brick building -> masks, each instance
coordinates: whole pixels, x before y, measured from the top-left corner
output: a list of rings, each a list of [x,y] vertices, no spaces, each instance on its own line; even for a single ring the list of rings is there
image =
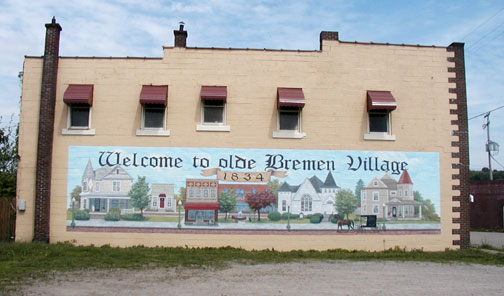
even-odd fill
[[[273,248],[280,250],[345,248],[376,250],[396,246],[439,250],[469,246],[468,191],[468,150],[464,52],[463,43],[453,43],[448,46],[430,46],[340,41],[337,32],[321,32],[319,50],[279,50],[187,47],[188,34],[182,26],[174,32],[175,45],[164,47],[160,58],[128,57],[60,57],[59,48],[61,26],[54,20],[47,25],[45,52],[42,57],[26,56],[24,64],[20,122],[18,187],[17,200],[26,202],[26,210],[18,211],[16,233],[17,241],[75,241],[80,244],[195,246],[232,246],[258,249]],[[408,168],[416,188],[428,190],[438,206],[441,221],[437,230],[404,234],[391,232],[360,235],[337,235],[320,232],[291,232],[287,235],[274,235],[258,228],[244,236],[242,232],[222,234],[218,228],[179,234],[185,230],[161,226],[146,234],[118,228],[114,236],[88,228],[70,227],[67,218],[70,191],[79,182],[89,158],[94,166],[109,167],[119,165],[133,177],[148,174],[148,184],[173,184],[175,193],[190,179],[219,180],[246,182],[252,179],[263,182],[270,178],[298,185],[315,173],[322,177],[331,171],[339,187],[352,190],[358,178],[371,180],[369,171],[396,174]],[[423,169],[432,169],[434,173],[422,180]],[[419,158],[423,163],[419,169],[411,169]],[[204,175],[203,169],[215,169],[212,175]],[[420,186],[421,181],[436,186]],[[210,211],[218,209],[212,204]]]

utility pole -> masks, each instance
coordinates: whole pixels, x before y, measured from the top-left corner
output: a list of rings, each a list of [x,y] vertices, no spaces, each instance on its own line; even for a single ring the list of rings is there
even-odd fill
[[[491,144],[492,144],[490,140],[490,121],[489,116],[490,118],[490,112],[489,112],[483,117],[487,119],[486,125],[485,123],[483,127],[487,129],[487,139],[486,150],[488,154],[489,169],[489,173],[490,181],[494,180],[493,179],[493,174],[491,160]]]

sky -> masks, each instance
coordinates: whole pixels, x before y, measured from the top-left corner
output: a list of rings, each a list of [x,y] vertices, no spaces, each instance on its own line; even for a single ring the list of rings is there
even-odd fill
[[[382,178],[386,173],[397,181],[404,170],[408,170],[415,191],[419,191],[424,199],[430,199],[439,215],[440,211],[440,186],[439,153],[435,152],[345,151],[313,150],[250,149],[208,148],[136,147],[70,146],[68,160],[67,205],[71,206],[71,193],[75,186],[82,186],[81,182],[86,166],[90,160],[94,170],[104,167],[115,167],[118,163],[135,180],[140,176],[145,176],[148,183],[157,183],[174,184],[174,193],[178,192],[180,187],[185,187],[186,179],[216,179],[215,175],[201,176],[202,170],[219,168],[224,172],[239,172],[262,173],[270,169],[287,172],[286,177],[278,180],[296,186],[302,184],[306,179],[316,176],[324,183],[330,169],[336,183],[340,188],[354,191],[358,180],[362,179],[366,187],[375,177]],[[161,167],[159,157],[173,158],[172,163]],[[316,169],[311,166],[302,167],[301,161],[307,161],[311,164],[316,162]],[[294,160],[299,160],[297,167],[293,168]],[[259,180],[254,178],[250,182]]]
[[[24,56],[42,56],[44,51],[45,24],[50,22],[53,15],[62,27],[60,50],[60,56],[109,56],[162,57],[162,46],[173,46],[173,32],[182,20],[188,33],[187,46],[212,47],[291,49],[319,50],[319,35],[321,31],[338,31],[341,41],[381,42],[446,46],[454,42],[464,42],[469,118],[473,117],[504,105],[504,4],[502,0],[386,1],[342,0],[326,1],[234,0],[184,1],[140,0],[57,0],[52,1],[0,0],[0,83],[3,90],[0,94],[0,124],[6,125],[12,116],[15,123],[18,119],[21,90],[21,84],[18,74],[22,71]],[[488,167],[488,156],[484,149],[488,133],[482,127],[486,120],[481,116],[469,121],[470,156],[471,169],[479,170],[483,167]],[[491,113],[490,135],[492,140],[504,146],[504,107]],[[495,155],[492,168],[504,170],[504,152]]]

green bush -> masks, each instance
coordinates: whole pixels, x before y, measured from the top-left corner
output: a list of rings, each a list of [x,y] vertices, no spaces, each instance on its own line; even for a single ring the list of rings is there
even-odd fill
[[[310,221],[310,223],[317,224],[321,222],[324,216],[322,215],[324,214],[317,213],[312,215],[311,215],[309,219]]]
[[[272,221],[277,221],[281,220],[282,216],[278,211],[273,211],[268,214],[268,219]]]
[[[288,212],[284,212],[283,214],[282,212],[281,219],[284,220],[288,220],[289,218],[289,214]],[[299,214],[294,214],[290,213],[290,218],[291,220],[295,219],[299,219]]]
[[[145,221],[146,219],[143,215],[139,214],[126,214],[121,216],[122,219],[128,221]]]
[[[118,221],[120,220],[120,216],[121,210],[118,208],[111,208],[107,214],[105,216],[105,221]]]
[[[90,219],[89,210],[75,210],[74,213],[74,219],[77,220],[88,220]]]

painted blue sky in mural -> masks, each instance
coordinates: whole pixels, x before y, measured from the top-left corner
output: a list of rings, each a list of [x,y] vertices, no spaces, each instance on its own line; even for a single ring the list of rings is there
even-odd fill
[[[180,187],[184,187],[187,178],[215,179],[215,176],[205,177],[201,175],[203,169],[219,168],[223,171],[262,172],[269,170],[288,171],[286,178],[279,179],[293,185],[299,185],[306,179],[315,175],[323,181],[330,170],[338,186],[354,191],[358,180],[362,179],[366,185],[375,177],[381,178],[386,172],[398,181],[403,169],[407,169],[413,182],[415,191],[420,191],[424,199],[430,199],[434,204],[439,215],[440,207],[440,187],[439,154],[432,152],[362,151],[312,150],[202,148],[125,147],[101,146],[70,146],[69,150],[67,200],[70,204],[70,193],[76,185],[80,185],[85,167],[90,159],[94,170],[104,166],[114,166],[119,163],[136,181],[137,176],[146,176],[149,183],[161,183],[174,184],[176,194]]]

